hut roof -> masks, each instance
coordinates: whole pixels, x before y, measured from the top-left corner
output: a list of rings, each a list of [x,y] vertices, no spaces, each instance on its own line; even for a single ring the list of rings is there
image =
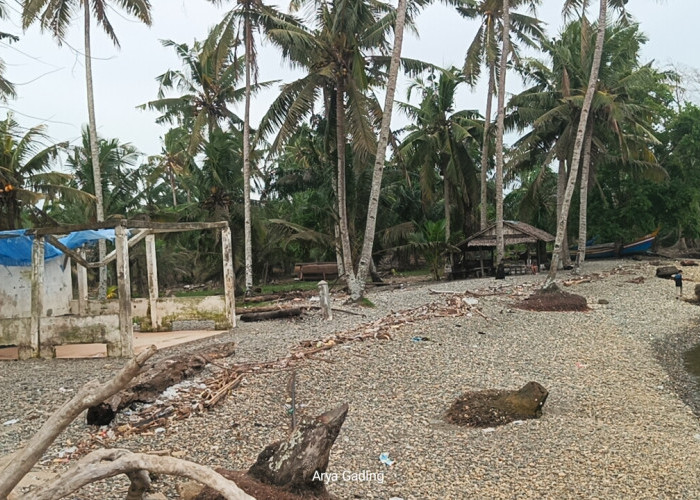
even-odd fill
[[[523,243],[534,243],[538,241],[550,242],[555,240],[555,237],[549,233],[526,223],[517,221],[503,221],[505,245],[509,245]],[[457,245],[463,249],[467,247],[492,247],[496,246],[496,224],[494,223],[485,229],[476,233]]]

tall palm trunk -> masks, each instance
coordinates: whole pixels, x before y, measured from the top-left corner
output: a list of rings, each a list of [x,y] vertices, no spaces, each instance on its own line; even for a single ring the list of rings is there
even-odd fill
[[[560,250],[562,245],[569,210],[576,180],[578,169],[583,148],[584,137],[589,114],[596,88],[603,50],[606,24],[607,0],[600,0],[600,7],[596,43],[588,85],[582,106],[580,118],[575,141],[570,173],[563,201],[563,205],[558,219],[557,230],[550,269],[542,288],[552,287],[556,278]],[[585,245],[585,241],[579,243]]]
[[[580,186],[579,230],[578,241],[578,248],[576,260],[574,267],[574,272],[580,275],[580,270],[585,260],[585,251],[587,236],[587,204],[589,188],[590,165],[593,131],[593,122],[587,127],[584,145]]]
[[[496,265],[500,264],[503,259],[504,255],[503,212],[503,167],[504,163],[503,152],[504,147],[503,143],[504,129],[505,99],[505,90],[507,66],[506,65],[510,47],[509,39],[510,33],[510,23],[509,0],[503,0],[503,17],[502,50],[500,64],[498,99],[497,135],[496,150]]]
[[[444,201],[445,227],[445,242],[448,244],[451,236],[451,209],[450,188],[450,184],[447,175],[447,166],[445,166],[443,170],[444,174],[443,182],[444,196],[443,195]]]
[[[252,25],[250,19],[246,17],[244,24],[246,46],[245,59],[245,104],[243,130],[243,172],[244,194],[244,234],[245,256],[245,280],[246,294],[251,294],[253,283],[252,244],[251,211],[250,186],[251,169],[250,160],[250,110],[251,96],[252,32]]]
[[[101,169],[97,139],[92,72],[91,57],[90,24],[90,3],[84,0],[84,42],[87,97],[89,128],[89,137],[93,175],[93,179],[96,201],[96,219],[98,223],[104,221],[104,210]],[[106,298],[107,281],[107,271],[106,266],[99,266],[99,280],[98,297],[101,301]],[[99,260],[104,261],[106,254],[106,241],[101,239],[98,244],[98,250]]]
[[[559,164],[557,182],[557,209],[556,213],[558,217],[561,212],[563,205],[564,194],[566,189],[568,171],[565,158],[561,157],[559,160]],[[571,260],[569,251],[567,231],[565,229],[564,237],[564,241],[561,248],[560,255],[560,262],[565,263],[570,263]]]
[[[481,184],[480,203],[480,229],[484,230],[488,224],[488,194],[487,177],[489,161],[489,133],[491,124],[492,102],[495,89],[495,69],[493,64],[489,64],[489,76],[483,134],[480,180]]]
[[[337,194],[338,220],[343,261],[343,266],[348,286],[355,280],[355,276],[349,234],[349,229],[347,212],[346,189],[346,142],[344,98],[345,93],[344,88],[344,82],[341,75],[337,80],[336,115],[337,170]]]
[[[389,137],[393,106],[402,48],[403,33],[405,24],[407,0],[398,0],[396,24],[394,29],[395,35],[390,65],[379,137],[375,159],[365,232],[362,250],[358,267],[358,272],[353,284],[349,284],[352,300],[359,300],[364,292],[365,282],[372,260],[372,252],[376,227],[376,221],[386,153]]]
[[[173,204],[174,207],[177,207],[177,201],[175,183],[174,175],[172,167],[168,167],[168,172],[171,189]]]

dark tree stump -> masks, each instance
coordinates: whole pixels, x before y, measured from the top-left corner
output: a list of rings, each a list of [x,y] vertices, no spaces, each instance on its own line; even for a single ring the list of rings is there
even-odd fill
[[[656,277],[665,279],[669,279],[679,271],[675,266],[660,266],[662,267],[657,267],[656,272]]]
[[[506,424],[516,420],[539,418],[542,413],[542,408],[548,396],[548,392],[543,386],[536,382],[529,382],[519,390],[490,390],[465,393],[456,400],[446,414],[446,420],[450,423],[466,426],[487,427]]]
[[[235,343],[230,343],[221,346],[215,351],[203,351],[162,359],[144,367],[143,371],[134,379],[128,387],[101,404],[89,408],[87,414],[87,425],[107,425],[112,421],[118,412],[136,402],[147,403],[152,403],[161,395],[164,390],[202,371],[211,360],[232,356],[235,352]]]
[[[253,466],[247,472],[216,469],[224,476],[234,480],[239,487],[259,500],[294,500],[306,498],[332,498],[326,489],[324,481],[320,478],[327,469],[330,452],[348,412],[348,405],[345,404],[315,418],[303,421],[286,440],[276,442],[268,446],[261,452]],[[222,496],[209,488],[204,488],[193,500],[223,500]]]
[[[698,265],[697,261],[693,260],[684,260],[680,262],[681,267],[682,266],[688,267],[693,266],[698,266]]]

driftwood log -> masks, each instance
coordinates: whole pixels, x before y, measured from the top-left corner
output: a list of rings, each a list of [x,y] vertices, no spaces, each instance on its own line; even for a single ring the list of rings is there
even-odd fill
[[[240,486],[260,500],[267,498],[278,500],[301,498],[330,498],[322,478],[328,467],[330,451],[339,433],[348,411],[348,405],[345,404],[313,419],[302,421],[287,439],[270,444],[259,455],[255,463],[246,473],[240,472],[219,470],[225,477],[234,478]],[[218,500],[223,498],[210,488],[205,488],[194,500]]]
[[[90,381],[78,391],[75,396],[52,415],[4,470],[0,471],[0,499],[6,498],[12,490],[31,469],[62,431],[71,424],[78,415],[88,408],[95,405],[121,390],[140,371],[146,360],[156,352],[155,346],[151,346],[146,350],[138,355],[130,361],[108,382],[101,384],[97,381]]]
[[[205,466],[172,457],[144,454],[118,449],[99,449],[85,456],[74,466],[57,478],[49,480],[37,488],[21,496],[13,490],[37,462],[58,436],[82,411],[110,397],[126,386],[139,373],[146,361],[157,351],[154,345],[131,360],[110,380],[104,384],[94,381],[85,384],[74,397],[53,413],[40,429],[0,472],[0,499],[7,499],[10,495],[21,500],[56,500],[67,496],[88,484],[123,473],[132,481],[125,498],[129,500],[142,500],[150,485],[149,472],[186,477],[205,484],[227,500],[249,500],[253,498],[244,492],[233,482]]]
[[[536,382],[529,382],[519,390],[490,390],[465,393],[456,400],[446,414],[446,420],[450,423],[466,426],[483,427],[488,427],[506,424],[516,420],[539,418],[542,413],[542,408],[548,396],[548,392],[543,386]]]
[[[85,485],[121,474],[125,474],[131,479],[131,485],[127,493],[126,500],[141,500],[150,486],[150,479],[148,471],[158,474],[186,477],[207,485],[219,494],[223,498],[229,500],[253,500],[253,498],[240,489],[236,484],[209,468],[196,463],[172,457],[136,453],[121,449],[99,449],[85,456],[77,464],[50,483],[26,495],[27,500],[54,500],[66,497]]]
[[[235,353],[235,343],[227,343],[212,351],[210,347],[206,350],[165,358],[149,365],[124,389],[107,400],[89,408],[87,414],[87,425],[108,425],[121,410],[137,402],[146,403],[152,403],[169,387],[178,383],[202,371],[211,361],[231,356]]]
[[[247,313],[241,315],[239,320],[246,322],[264,321],[266,320],[283,318],[296,317],[302,315],[302,308],[287,308],[285,309],[279,309],[271,311]]]

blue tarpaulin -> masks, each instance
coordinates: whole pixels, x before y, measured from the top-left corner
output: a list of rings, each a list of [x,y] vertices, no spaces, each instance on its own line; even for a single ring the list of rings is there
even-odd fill
[[[26,235],[26,228],[21,230],[5,231],[0,231],[0,265],[7,266],[31,266],[32,245],[34,237],[30,235]],[[99,230],[89,230],[73,232],[59,240],[62,244],[71,249],[78,248],[84,244],[91,244],[103,239],[114,241],[115,237],[115,233],[114,229],[103,229]],[[63,255],[63,252],[47,242],[45,245],[45,260],[49,260]]]

